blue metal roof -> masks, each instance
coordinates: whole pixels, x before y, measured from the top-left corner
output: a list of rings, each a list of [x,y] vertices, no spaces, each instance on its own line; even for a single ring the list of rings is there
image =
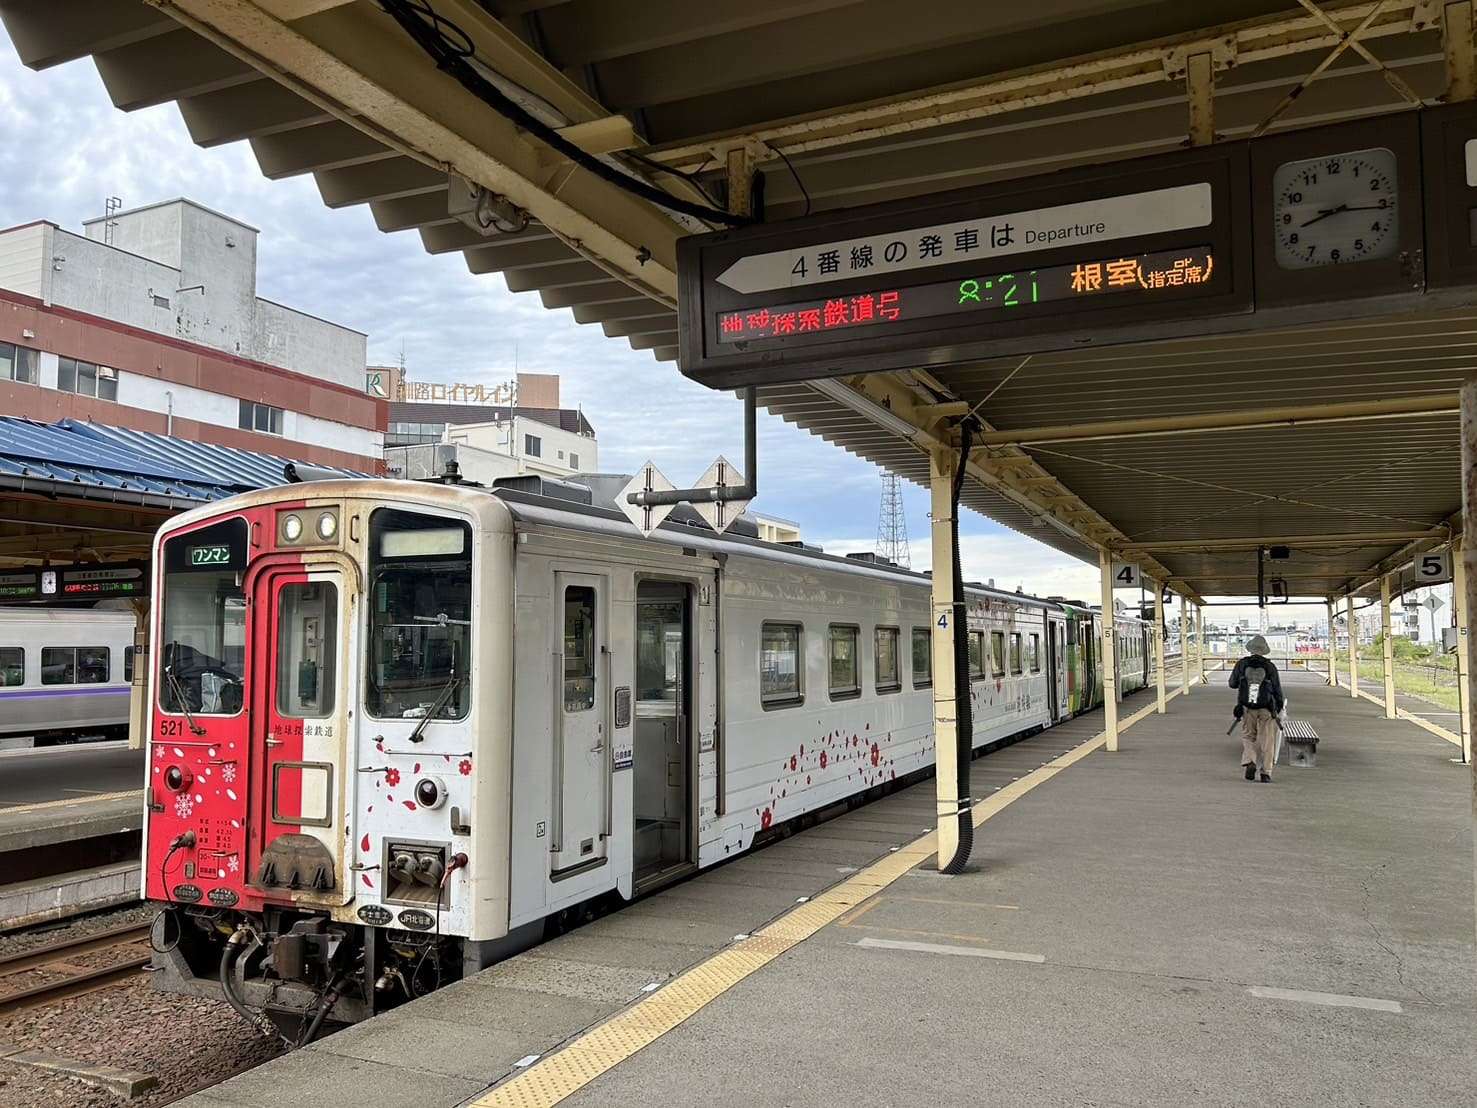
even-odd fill
[[[156,503],[205,503],[246,491],[285,484],[284,465],[296,459],[69,419],[50,424],[14,417],[0,417],[0,486],[32,488],[87,499],[112,499]],[[372,475],[334,467],[318,467],[350,478]]]

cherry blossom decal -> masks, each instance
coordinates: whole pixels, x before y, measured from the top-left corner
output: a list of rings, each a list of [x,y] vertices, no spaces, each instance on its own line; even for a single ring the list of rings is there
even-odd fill
[[[397,786],[400,782],[401,776],[400,772],[397,768],[391,767],[386,769],[384,775],[386,785],[392,787]]]
[[[469,776],[472,771],[472,763],[470,759],[463,759],[459,760],[458,767],[459,773],[463,776]]]

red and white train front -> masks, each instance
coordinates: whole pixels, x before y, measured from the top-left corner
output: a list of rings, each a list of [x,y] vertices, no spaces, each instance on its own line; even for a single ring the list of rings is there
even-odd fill
[[[482,626],[484,649],[472,642],[479,615],[474,577],[476,553],[512,543],[491,497],[480,496],[492,514],[482,519],[463,490],[375,481],[306,483],[248,494],[174,519],[157,537],[151,667],[144,895],[169,909],[156,935],[163,988],[218,993],[259,1023],[264,1011],[290,1040],[308,1039],[325,1019],[346,1023],[430,989],[459,974],[465,939],[496,938],[507,930],[505,867],[488,866],[491,889],[475,889],[469,861],[482,845],[471,820],[478,790],[503,791],[509,769],[495,753],[483,760],[475,736],[505,740],[494,675],[488,672],[485,711],[475,711],[476,664],[490,665],[511,638],[511,621],[494,610]]]

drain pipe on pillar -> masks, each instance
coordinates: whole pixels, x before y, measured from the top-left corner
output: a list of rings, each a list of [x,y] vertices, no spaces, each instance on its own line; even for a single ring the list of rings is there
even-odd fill
[[[951,492],[951,550],[953,566],[953,639],[954,653],[958,798],[958,845],[955,855],[945,863],[941,859],[940,872],[950,875],[960,874],[970,859],[973,843],[972,799],[970,795],[973,727],[968,647],[967,605],[961,563],[959,528],[960,496],[973,436],[972,419],[961,424],[960,458],[954,474]]]

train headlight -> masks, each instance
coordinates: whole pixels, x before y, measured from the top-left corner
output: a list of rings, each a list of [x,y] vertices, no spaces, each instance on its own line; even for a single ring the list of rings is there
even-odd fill
[[[286,515],[282,521],[282,537],[289,542],[298,542],[303,534],[303,523],[301,517],[294,515]]]
[[[427,777],[419,779],[415,786],[414,793],[416,802],[423,808],[434,809],[439,808],[445,801],[447,793],[446,787],[440,779],[433,777]]]
[[[170,765],[164,774],[164,782],[167,788],[174,792],[178,792],[188,788],[194,779],[190,770],[176,765]]]
[[[316,530],[319,538],[325,541],[330,541],[335,537],[338,525],[338,519],[336,513],[331,511],[325,511],[319,515],[316,524]]]

